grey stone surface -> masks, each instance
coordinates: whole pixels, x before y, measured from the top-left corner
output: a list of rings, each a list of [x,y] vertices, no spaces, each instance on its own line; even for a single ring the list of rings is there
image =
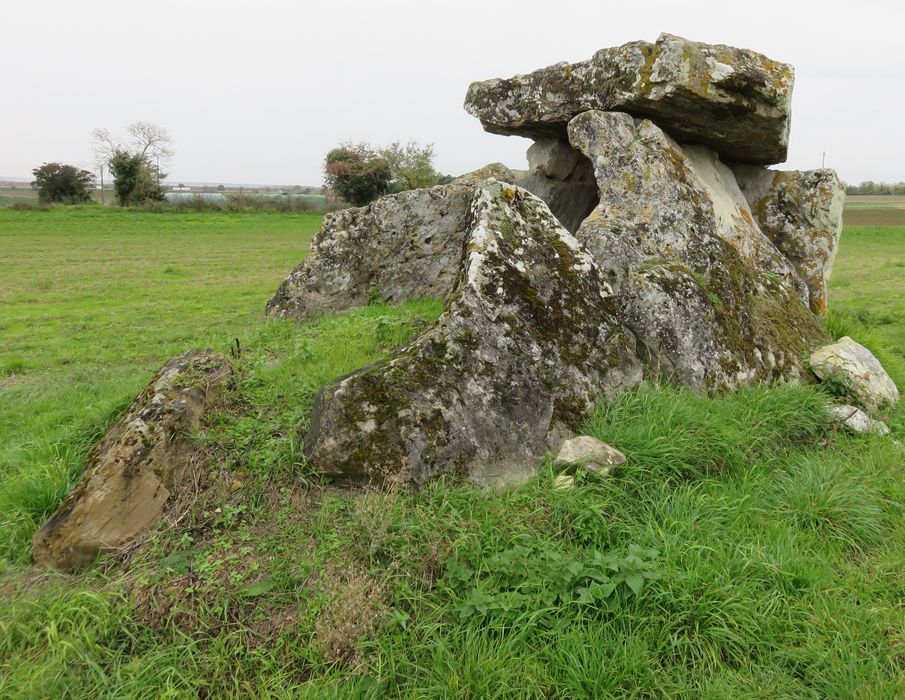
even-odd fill
[[[562,445],[555,459],[555,465],[562,466],[573,464],[580,464],[590,471],[607,474],[613,466],[618,466],[626,463],[626,457],[622,452],[607,444],[590,436],[582,435],[567,439]]]
[[[650,121],[636,122],[629,114],[595,111],[576,116],[569,124],[570,142],[593,161],[601,203],[575,234],[609,277],[629,328],[636,334],[639,352],[654,375],[685,385],[712,391],[762,381],[771,381],[799,377],[803,356],[824,337],[821,327],[805,305],[808,291],[788,261],[760,231],[729,169],[703,147],[683,148]]]
[[[327,215],[321,228],[313,240],[307,257],[285,280],[267,305],[266,315],[277,317],[305,318],[317,313],[335,312],[367,304],[371,300],[400,302],[406,299],[431,296],[444,297],[451,289],[461,258],[469,207],[475,191],[473,183],[463,183],[413,190],[382,198],[365,207],[349,209]]]
[[[894,382],[873,354],[866,348],[846,335],[835,342],[817,349],[810,356],[810,367],[822,381],[835,383],[840,389],[844,389],[851,397],[869,409],[877,409],[897,403],[899,398],[899,391]]]
[[[592,259],[555,219],[541,200],[517,187],[491,181],[479,186],[472,205],[465,253],[455,287],[448,296],[441,317],[424,334],[383,361],[327,384],[318,395],[304,448],[309,460],[321,471],[354,479],[420,484],[442,473],[496,483],[522,479],[536,470],[540,458],[587,418],[597,398],[614,395],[641,382],[641,368],[635,356],[632,334],[625,331],[609,286]]]
[[[197,432],[203,413],[221,392],[231,374],[230,364],[222,354],[193,350],[169,361],[90,452],[84,474],[72,491],[33,538],[34,563],[73,571],[93,562],[100,552],[119,550],[159,520],[169,495],[183,487],[194,454],[190,433]]]
[[[853,406],[837,406],[830,406],[828,410],[831,421],[836,424],[845,429],[855,433],[870,433],[882,435],[887,435],[891,431],[885,423],[871,418],[865,412],[858,408]]]
[[[578,179],[584,179],[581,172],[576,174],[576,170],[580,171],[589,170],[586,158],[567,142],[559,139],[543,139],[533,142],[527,152],[529,171],[538,171],[543,176],[559,180]],[[591,180],[594,173],[589,173]]]
[[[544,201],[557,219],[569,232],[574,234],[584,220],[593,210],[599,201],[596,184],[593,179],[560,180],[544,176],[537,171],[518,171],[515,176],[515,184],[527,190]]]
[[[640,41],[598,51],[591,59],[577,63],[559,63],[529,74],[471,83],[465,102],[466,111],[480,119],[486,131],[503,134],[514,134],[536,138],[565,138],[567,123],[578,114],[591,110],[621,111],[652,120],[681,142],[706,145],[729,161],[766,165],[786,160],[794,75],[792,67],[749,50],[694,42],[669,34],[662,34],[654,44]]]
[[[828,169],[808,171],[778,171],[755,166],[738,165],[733,168],[739,185],[761,229],[793,265],[807,286],[812,311],[822,317],[827,311],[827,287],[840,240],[845,190],[835,171]]]

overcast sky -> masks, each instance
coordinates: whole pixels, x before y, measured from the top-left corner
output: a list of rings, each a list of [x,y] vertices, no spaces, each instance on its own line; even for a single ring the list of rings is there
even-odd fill
[[[396,140],[435,143],[438,169],[455,175],[494,161],[524,168],[526,139],[489,135],[461,108],[469,81],[529,71],[561,60],[576,61],[590,57],[595,50],[639,39],[653,41],[664,30],[694,40],[752,48],[796,67],[789,168],[819,168],[822,152],[845,181],[905,181],[905,0],[709,2],[689,0],[593,1],[389,0],[311,2],[267,0],[154,0],[3,0],[0,10],[0,175],[25,177],[43,161],[91,163],[90,132],[100,126],[121,134],[132,120],[154,121],[171,131],[176,154],[170,166],[171,180],[319,185],[323,154],[341,140],[368,141],[378,146]]]

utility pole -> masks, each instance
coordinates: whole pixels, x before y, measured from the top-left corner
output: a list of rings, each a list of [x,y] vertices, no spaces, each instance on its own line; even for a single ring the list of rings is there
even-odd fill
[[[824,150],[822,158],[822,168],[825,168],[825,159],[826,153]]]
[[[101,193],[101,199],[102,207],[105,203],[104,194],[104,166],[102,162],[100,165],[100,171]]]

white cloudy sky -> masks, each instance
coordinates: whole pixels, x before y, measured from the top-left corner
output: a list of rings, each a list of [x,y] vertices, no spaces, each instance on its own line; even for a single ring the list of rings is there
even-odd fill
[[[696,40],[752,48],[797,67],[789,168],[819,168],[822,153],[846,181],[905,179],[905,0],[814,1],[786,0],[730,1],[488,0],[335,0],[331,1],[229,0],[2,0],[0,7],[0,176],[26,176],[43,160],[90,164],[89,133],[102,125],[116,132],[133,120],[154,121],[170,129],[177,153],[170,167],[173,180],[319,185],[324,152],[341,140],[365,140],[377,144],[410,139],[435,143],[439,169],[456,174],[496,160],[522,168],[527,141],[487,134],[461,107],[469,81],[524,72],[562,60],[582,60],[599,48],[637,39],[654,40],[662,30]]]

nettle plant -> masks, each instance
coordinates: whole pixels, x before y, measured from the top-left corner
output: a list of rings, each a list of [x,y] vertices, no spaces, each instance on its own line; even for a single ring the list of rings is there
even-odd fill
[[[518,545],[488,558],[475,570],[454,556],[446,562],[444,579],[455,601],[454,610],[461,619],[488,620],[505,623],[514,622],[527,613],[577,612],[581,609],[617,610],[627,596],[639,596],[647,582],[660,577],[656,567],[659,551],[631,545],[626,556],[592,550],[583,558],[560,552],[543,543],[534,543],[526,545]]]

